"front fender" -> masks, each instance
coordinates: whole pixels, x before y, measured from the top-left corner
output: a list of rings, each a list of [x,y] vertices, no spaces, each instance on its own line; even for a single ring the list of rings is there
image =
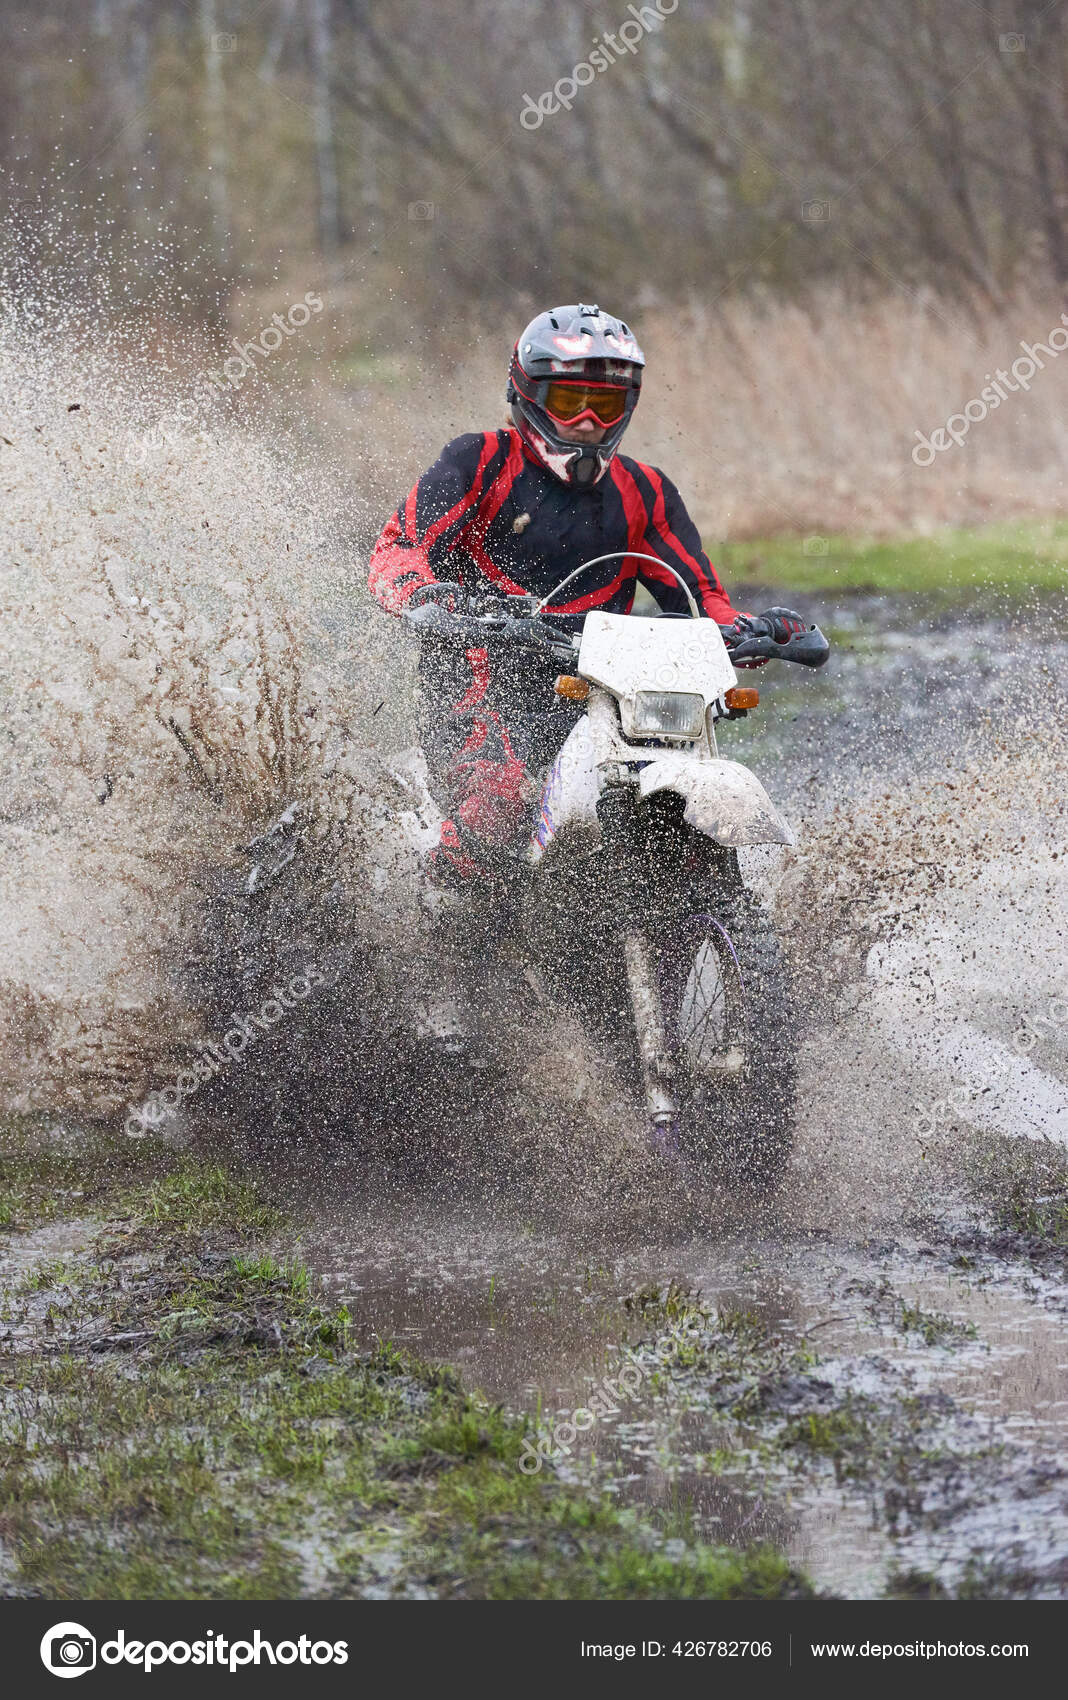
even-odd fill
[[[640,771],[639,790],[643,798],[667,789],[686,799],[685,820],[691,827],[725,846],[738,847],[772,843],[792,846],[797,839],[755,775],[742,764],[721,758],[696,759],[687,755],[659,755]]]
[[[638,778],[640,796],[647,797],[661,790],[673,790],[686,801],[685,820],[691,827],[725,846],[738,847],[762,844],[793,845],[795,836],[754,774],[740,763],[706,755],[646,751],[622,740],[613,706],[597,698],[571,732],[547,777],[526,859],[536,864],[563,828],[567,837],[585,836],[591,845],[599,843],[601,834],[597,810],[602,768],[624,761],[630,767],[641,761]]]

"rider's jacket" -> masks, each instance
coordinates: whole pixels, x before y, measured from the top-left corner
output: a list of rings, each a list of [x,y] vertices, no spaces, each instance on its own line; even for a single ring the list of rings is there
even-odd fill
[[[584,489],[564,484],[529,456],[516,430],[504,429],[461,435],[448,444],[384,527],[371,556],[368,587],[383,608],[398,614],[417,587],[439,581],[460,581],[469,589],[543,595],[587,559],[623,549],[654,556],[680,573],[706,615],[723,625],[737,618],[675,486],[659,470],[618,454],[600,481]],[[545,611],[565,627],[578,628],[590,609],[627,614],[640,581],[666,612],[685,612],[689,604],[675,579],[654,561],[617,558],[586,569]]]

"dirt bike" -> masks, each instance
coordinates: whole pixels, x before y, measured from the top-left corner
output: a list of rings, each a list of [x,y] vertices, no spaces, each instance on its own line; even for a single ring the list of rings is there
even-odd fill
[[[479,646],[517,643],[567,667],[554,681],[556,694],[585,706],[544,777],[526,841],[512,848],[510,889],[515,911],[499,936],[516,941],[551,995],[581,1009],[586,1025],[613,1054],[642,1107],[654,1149],[698,1155],[728,1165],[733,1180],[762,1191],[774,1186],[789,1156],[795,1088],[796,1023],[791,975],[771,920],[740,876],[739,847],[794,842],[793,833],[753,772],[718,754],[717,727],[748,714],[759,693],[740,683],[717,623],[702,616],[684,583],[691,614],[651,617],[590,612],[579,635],[553,625],[550,604],[578,573],[615,555],[587,562],[539,600],[529,596],[478,604],[450,583],[422,587],[412,598],[405,621],[420,637]],[[750,639],[746,655],[821,666],[830,648],[815,626],[780,644],[769,638]]]

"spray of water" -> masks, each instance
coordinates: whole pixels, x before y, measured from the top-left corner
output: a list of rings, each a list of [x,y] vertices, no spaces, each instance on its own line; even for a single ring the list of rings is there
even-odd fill
[[[217,417],[169,439],[150,428],[167,381],[142,350],[76,347],[27,329],[24,313],[6,317],[0,337],[0,473],[3,483],[1,688],[4,696],[2,823],[5,872],[2,1071],[14,1104],[108,1112],[146,1080],[170,1069],[202,1018],[184,990],[182,970],[205,918],[199,873],[232,860],[232,852],[296,797],[319,832],[356,816],[352,726],[365,711],[374,669],[345,671],[344,656],[366,617],[356,609],[342,644],[322,630],[321,609],[337,605],[345,562],[332,508],[294,457]],[[365,893],[358,832],[351,832],[344,871],[356,899]]]

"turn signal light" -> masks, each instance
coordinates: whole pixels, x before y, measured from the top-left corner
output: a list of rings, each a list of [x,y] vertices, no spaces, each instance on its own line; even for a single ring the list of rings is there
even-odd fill
[[[724,695],[724,700],[728,708],[734,710],[748,710],[756,707],[759,702],[759,692],[756,688],[736,686],[727,690]]]
[[[586,701],[590,691],[590,685],[588,681],[580,677],[572,675],[559,675],[554,682],[554,690],[556,694],[574,701]]]

